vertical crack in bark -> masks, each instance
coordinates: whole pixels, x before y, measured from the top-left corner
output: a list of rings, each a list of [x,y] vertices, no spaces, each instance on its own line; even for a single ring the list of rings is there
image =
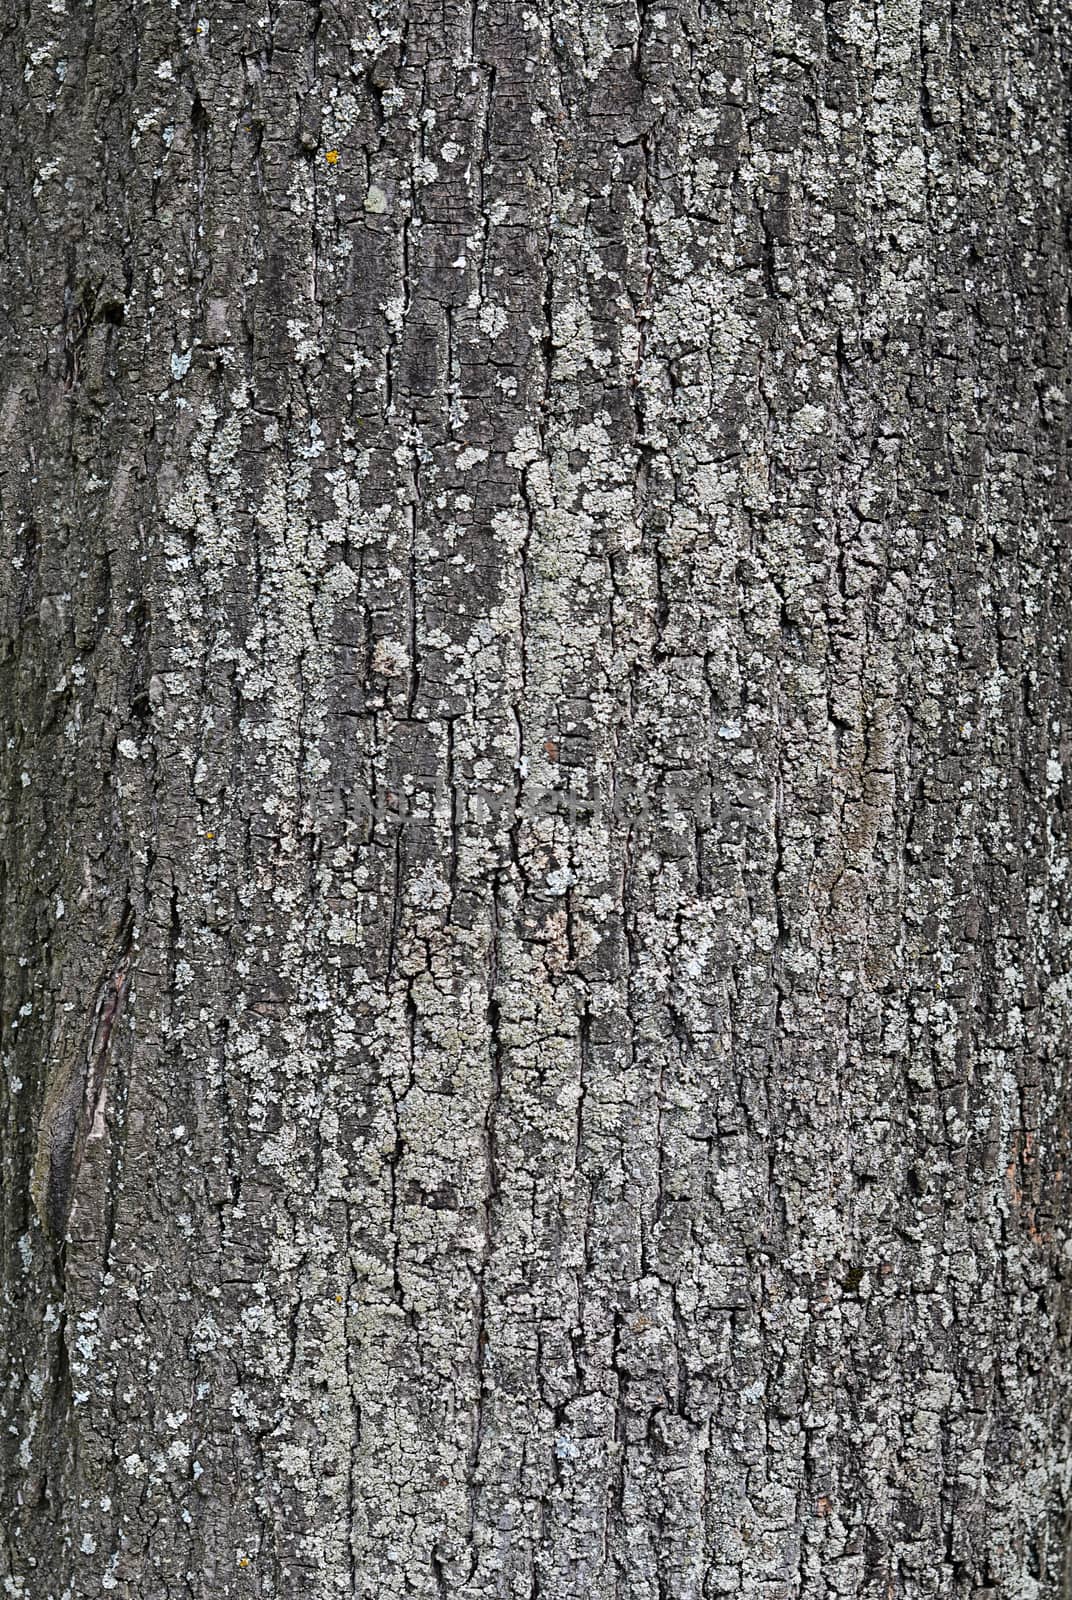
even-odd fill
[[[128,903],[121,917],[117,952],[98,990],[83,1040],[68,1063],[54,1063],[38,1142],[39,1204],[46,1229],[61,1267],[68,1221],[87,1141],[103,1137],[108,1061],[113,1030],[120,1014],[133,950],[133,913]]]

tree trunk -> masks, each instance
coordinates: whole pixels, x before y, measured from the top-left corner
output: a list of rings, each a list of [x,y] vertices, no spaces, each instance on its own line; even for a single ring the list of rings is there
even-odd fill
[[[1069,385],[1069,11],[1041,0],[647,5],[378,2],[11,0],[0,36],[5,193],[2,283],[3,742],[3,1594],[30,1600],[456,1600],[681,1600],[936,1596],[1036,1600],[1070,1595],[1069,1121],[1072,678],[1065,408]]]

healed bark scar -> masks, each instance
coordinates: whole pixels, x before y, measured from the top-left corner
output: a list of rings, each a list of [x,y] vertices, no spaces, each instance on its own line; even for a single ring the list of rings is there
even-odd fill
[[[110,1045],[115,1024],[121,1012],[129,973],[133,941],[133,921],[127,917],[120,936],[119,952],[98,988],[92,1016],[74,1053],[53,1067],[41,1121],[34,1172],[33,1197],[40,1218],[55,1246],[61,1245],[66,1235],[75,1186],[88,1139],[104,1136],[103,1110]]]

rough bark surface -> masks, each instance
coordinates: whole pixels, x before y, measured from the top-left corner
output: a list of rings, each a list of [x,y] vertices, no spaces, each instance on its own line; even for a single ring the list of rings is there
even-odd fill
[[[1046,0],[756,0],[756,4],[241,0],[9,0],[0,27],[2,393],[3,1023],[3,1594],[24,1599],[711,1600],[718,1596],[1054,1600],[1069,1587],[1069,810],[1072,770],[1069,544],[1069,11]]]

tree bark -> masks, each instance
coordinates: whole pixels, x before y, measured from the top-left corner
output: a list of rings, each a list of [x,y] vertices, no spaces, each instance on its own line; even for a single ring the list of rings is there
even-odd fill
[[[1043,0],[606,4],[152,3],[10,0],[0,31],[5,167],[0,492],[3,527],[3,1376],[1,1581],[21,1599],[683,1600],[933,1596],[1041,1600],[1070,1595],[1069,808],[1072,796],[1069,515],[1069,9]]]

